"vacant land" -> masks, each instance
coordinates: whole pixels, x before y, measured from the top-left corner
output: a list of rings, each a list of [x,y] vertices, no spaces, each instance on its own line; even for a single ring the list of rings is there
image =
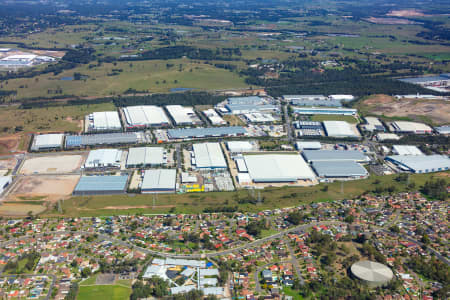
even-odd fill
[[[13,188],[8,196],[8,200],[27,199],[33,199],[36,197],[41,197],[38,199],[55,200],[62,199],[70,195],[78,182],[79,176],[77,175],[65,175],[53,176],[49,175],[47,176],[38,176],[20,177],[16,183],[13,183]]]
[[[116,110],[115,106],[111,103],[103,103],[101,104],[71,105],[54,106],[45,108],[27,109],[20,109],[16,107],[8,107],[0,109],[0,135],[5,134],[19,132],[23,132],[27,133],[31,132],[66,131],[78,132],[82,130],[83,119],[85,115],[95,111],[110,110]],[[7,149],[15,149],[12,145]],[[19,134],[15,133],[14,137]]]
[[[433,125],[446,124],[449,122],[450,108],[450,103],[442,100],[402,99],[398,100],[392,97],[385,95],[376,95],[366,99],[359,104],[358,107],[363,113],[389,117],[405,117],[411,119],[411,120],[424,121]]]
[[[101,196],[73,197],[64,201],[63,207],[64,215],[69,216],[89,216],[144,213],[166,213],[170,212],[187,213],[200,213],[207,209],[216,209],[220,207],[232,207],[237,206],[239,210],[248,211],[258,211],[280,207],[289,207],[298,205],[302,203],[350,199],[357,197],[365,192],[372,191],[377,187],[395,186],[396,191],[407,191],[407,186],[394,180],[396,175],[390,176],[374,176],[368,179],[345,182],[341,191],[341,182],[330,183],[309,187],[297,187],[267,188],[261,191],[262,204],[258,205],[250,204],[251,196],[247,190],[241,190],[234,192],[217,192],[200,194],[158,195],[155,200],[155,206],[153,206],[153,196],[147,195],[123,195]],[[440,176],[436,174],[412,174],[409,182],[415,182],[416,186],[422,186],[427,179],[433,176]],[[47,215],[58,215],[57,211],[47,211]]]
[[[51,174],[60,173],[69,173],[74,171],[80,168],[83,160],[83,156],[79,155],[60,155],[58,156],[36,157],[35,158],[27,159],[24,163],[20,171],[21,174],[44,174],[53,173]]]
[[[16,203],[3,203],[0,207],[0,215],[5,216],[25,216],[31,211],[33,215],[36,215],[41,213],[47,209],[47,207],[39,202],[35,204],[31,204],[18,202]]]
[[[10,90],[17,90],[17,98],[52,97],[61,95],[88,96],[106,96],[122,94],[129,89],[146,92],[169,92],[174,88],[188,88],[198,90],[209,90],[246,87],[244,80],[236,73],[223,69],[217,68],[209,64],[194,62],[188,59],[160,60],[129,62],[105,63],[92,68],[84,65],[57,75],[49,74],[41,75],[35,78],[10,79],[3,89]],[[81,73],[86,78],[81,80],[61,80],[74,77],[74,73]]]
[[[131,293],[131,288],[120,285],[99,285],[85,286],[81,285],[79,291],[77,298],[79,300],[119,300],[128,299]]]

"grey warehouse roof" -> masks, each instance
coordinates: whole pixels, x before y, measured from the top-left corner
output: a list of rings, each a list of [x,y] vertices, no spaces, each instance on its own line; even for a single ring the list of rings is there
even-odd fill
[[[227,168],[227,164],[224,157],[221,147],[219,143],[203,143],[201,144],[194,144],[193,149],[195,154],[196,164],[197,168]]]
[[[253,105],[260,104],[263,102],[262,98],[261,98],[257,96],[251,96],[247,97],[236,97],[228,98],[228,103],[233,105],[242,104]]]
[[[163,155],[164,151],[164,147],[138,147],[134,148],[130,148],[128,154],[126,166],[134,166],[143,165],[141,166],[150,165],[160,165],[164,163]]]
[[[304,157],[308,162],[315,161],[366,161],[369,159],[363,153],[358,151],[352,150],[305,150],[302,152]]]
[[[72,135],[66,137],[66,148],[72,148],[92,145],[113,144],[131,144],[138,143],[142,138],[142,133],[138,132],[127,132],[125,133],[114,133],[102,134],[80,135]]]
[[[367,176],[368,173],[364,167],[357,163],[353,161],[317,161],[313,162],[312,166],[315,171],[319,177],[356,177]]]
[[[227,136],[238,135],[243,135],[247,133],[244,127],[240,126],[232,126],[230,127],[222,127],[200,128],[195,128],[173,129],[169,129],[168,134],[169,138],[174,139],[200,138],[211,137]]]
[[[125,190],[128,177],[127,175],[113,176],[105,176],[101,175],[99,176],[82,176],[74,190],[74,193],[79,192],[100,191],[104,191],[119,192]]]
[[[141,188],[142,191],[174,191],[176,184],[176,169],[153,169],[149,170],[145,170],[144,177]]]

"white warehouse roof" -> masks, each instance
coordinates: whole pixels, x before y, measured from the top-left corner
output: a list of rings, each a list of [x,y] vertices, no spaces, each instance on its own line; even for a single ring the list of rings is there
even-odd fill
[[[203,111],[203,113],[209,120],[212,124],[213,125],[225,125],[228,123],[221,117],[220,117],[218,113],[213,109],[210,109]]]
[[[400,132],[424,133],[430,132],[429,133],[433,132],[432,128],[425,124],[416,122],[402,121],[396,121],[391,123],[395,131]]]
[[[390,161],[397,165],[401,168],[415,173],[425,173],[442,171],[450,169],[450,160],[447,156],[441,155],[431,155],[427,156],[423,155],[394,155],[386,157],[386,160]]]
[[[117,149],[99,149],[95,150],[91,150],[85,163],[83,168],[116,167],[120,167],[121,155],[122,157],[122,151]]]
[[[296,142],[296,148],[299,150],[307,149],[312,150],[320,150],[321,148],[321,143],[317,141],[300,141]]]
[[[347,122],[343,121],[324,121],[323,124],[325,129],[328,136],[335,137],[357,137],[360,135],[353,130],[351,125]]]
[[[146,166],[161,165],[165,163],[164,156],[164,147],[136,147],[134,148],[130,148],[128,154],[127,161],[126,165],[131,167],[136,166]]]
[[[254,182],[293,182],[302,179],[311,180],[315,179],[315,175],[308,165],[300,155],[296,154],[262,154],[260,155],[245,155],[244,157],[250,176]]]
[[[393,152],[399,155],[423,155],[423,154],[420,150],[420,149],[415,146],[409,145],[394,145],[393,148]]]
[[[152,169],[145,171],[143,180],[141,188],[142,193],[166,193],[175,192],[176,184],[176,169]]]
[[[146,106],[131,106],[123,108],[124,113],[128,127],[140,127],[151,126],[166,125],[170,123],[162,108],[157,106],[148,105]]]
[[[229,141],[225,144],[227,144],[228,151],[236,153],[239,152],[247,152],[256,150],[257,148],[256,142],[244,141]]]
[[[119,115],[117,111],[105,111],[103,112],[95,112],[90,115],[89,118],[92,118],[92,129],[95,130],[120,130],[121,128],[121,123],[119,117]]]
[[[44,134],[40,135],[35,135],[32,147],[32,150],[36,150],[54,148],[58,148],[62,147],[64,136],[64,134]]]
[[[198,117],[194,111],[192,107],[184,107],[180,105],[167,105],[166,108],[170,115],[173,119],[176,125],[180,125],[197,124],[201,123]]]
[[[227,168],[227,164],[224,157],[221,147],[219,143],[202,143],[200,144],[194,144],[193,147],[196,163],[197,168],[212,168],[210,169],[219,168]]]

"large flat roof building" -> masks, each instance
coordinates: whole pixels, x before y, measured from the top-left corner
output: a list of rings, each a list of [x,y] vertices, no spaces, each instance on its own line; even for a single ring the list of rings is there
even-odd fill
[[[167,131],[169,139],[192,139],[199,138],[220,137],[241,136],[247,134],[246,128],[239,126],[232,126],[230,127],[220,127],[198,128],[190,128],[168,129]]]
[[[367,170],[362,166],[354,161],[316,161],[312,163],[312,166],[318,176],[324,178],[363,178],[369,175],[368,174]]]
[[[314,107],[318,106],[329,107],[342,107],[342,103],[341,100],[337,100],[331,99],[330,98],[323,95],[284,95],[283,98],[287,101],[296,106],[309,106]]]
[[[349,137],[355,138],[360,136],[354,128],[347,122],[343,121],[324,121],[323,123],[327,136],[332,137],[342,138]]]
[[[234,153],[249,152],[254,151],[258,149],[257,143],[254,141],[230,141],[226,142],[227,147],[230,152]]]
[[[0,176],[0,196],[7,187],[9,185],[12,183],[12,176]]]
[[[374,131],[385,131],[385,128],[382,123],[378,118],[374,117],[365,117],[366,124],[362,125],[363,129],[367,131],[373,132]]]
[[[108,145],[131,144],[136,144],[144,141],[144,136],[143,132],[125,132],[123,133],[107,133],[99,134],[79,135],[75,135],[67,136],[66,139],[65,145],[67,149],[76,148],[80,148],[88,146],[103,145]]]
[[[250,113],[244,114],[244,116],[247,121],[247,122],[254,123],[271,123],[276,121],[276,119],[271,115],[273,114],[266,113],[262,113],[257,112],[253,113]]]
[[[392,127],[393,128],[395,132],[406,133],[414,133],[419,134],[432,133],[433,129],[427,125],[422,123],[406,121],[396,121],[391,123]]]
[[[244,155],[244,160],[251,178],[255,183],[262,182],[295,182],[299,180],[315,180],[315,175],[309,166],[299,154],[262,154],[260,155]]]
[[[169,120],[161,107],[150,105],[145,105],[141,106],[131,106],[122,108],[125,118],[127,128],[142,128],[156,126],[166,126],[170,124]]]
[[[120,168],[121,159],[122,155],[122,151],[117,149],[98,149],[96,150],[91,150],[89,154],[83,167],[85,169],[111,168]]]
[[[86,120],[88,123],[88,128],[87,128],[89,132],[108,131],[120,131],[122,128],[118,112],[116,111],[105,111],[103,112],[95,112],[87,116]]]
[[[212,125],[217,126],[221,125],[225,125],[228,123],[221,117],[220,117],[218,113],[213,109],[207,109],[209,110],[204,110],[203,113],[208,119],[211,123]]]
[[[450,125],[446,125],[444,126],[436,127],[434,128],[437,133],[444,135],[449,135],[450,133]]]
[[[328,115],[345,115],[354,116],[358,113],[356,109],[346,108],[327,108],[305,107],[294,107],[293,110],[294,114],[311,115],[321,114]]]
[[[141,193],[174,193],[176,190],[176,169],[152,169],[150,170],[145,170],[143,179],[141,187]]]
[[[401,170],[409,171],[415,173],[428,173],[433,172],[444,171],[449,170],[450,166],[450,160],[447,156],[441,155],[431,155],[427,156],[423,155],[393,155],[385,158],[386,160],[391,162],[398,166]]]
[[[227,169],[227,164],[223,153],[221,147],[219,143],[202,143],[200,144],[194,144],[193,147],[195,158],[196,164],[196,168],[205,169]]]
[[[130,148],[128,154],[126,165],[127,168],[142,167],[151,167],[163,165],[166,161],[164,158],[165,151],[163,147],[137,147],[133,148]]]
[[[34,135],[33,144],[32,142],[31,150],[34,151],[52,150],[57,149],[62,149],[63,145],[64,138],[64,134],[44,134],[40,135]]]
[[[298,141],[297,140],[296,145],[297,150],[320,150],[321,148],[322,147],[320,142],[316,141]]]
[[[249,113],[268,112],[276,112],[280,110],[279,106],[270,104],[261,104],[257,105],[249,104],[226,104],[225,107],[227,109],[227,113],[230,114],[245,114]]]
[[[232,97],[227,99],[228,103],[228,104],[235,105],[258,105],[263,103],[264,101],[263,99],[258,96],[249,96],[247,97]]]
[[[179,105],[167,105],[166,108],[174,122],[175,125],[191,125],[200,124],[202,123],[194,111],[192,107],[186,107]]]
[[[304,150],[302,153],[305,160],[309,162],[326,161],[347,161],[364,162],[368,162],[369,158],[360,151],[350,150]]]
[[[393,145],[393,152],[398,155],[423,155],[423,154],[418,147],[411,145]]]
[[[99,195],[120,194],[125,193],[127,187],[128,175],[121,175],[117,176],[113,175],[97,175],[95,176],[81,176],[81,177],[73,192],[73,195]]]

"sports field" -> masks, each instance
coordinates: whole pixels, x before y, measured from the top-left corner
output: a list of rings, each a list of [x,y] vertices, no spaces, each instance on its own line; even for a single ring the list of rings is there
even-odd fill
[[[82,284],[79,288],[79,292],[77,296],[77,300],[120,300],[129,299],[131,292],[131,288],[120,285],[93,285],[87,286]]]

